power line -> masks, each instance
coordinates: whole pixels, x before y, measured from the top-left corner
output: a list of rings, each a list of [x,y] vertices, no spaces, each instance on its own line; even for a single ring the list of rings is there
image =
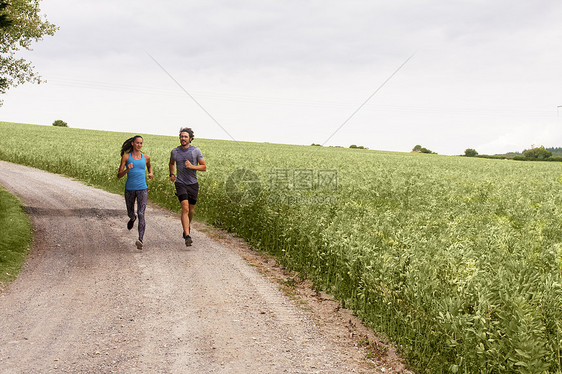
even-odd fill
[[[159,63],[156,59],[147,52],[146,52],[149,57],[172,79],[181,89],[184,93],[188,95],[196,105],[200,107],[200,109],[204,111],[230,138],[234,141],[236,141],[232,135],[209,113],[183,86]]]
[[[487,117],[493,116],[520,115],[527,115],[547,118],[551,116],[552,112],[548,110],[527,110],[520,107],[501,107],[495,106],[490,108],[468,107],[456,107],[450,106],[444,107],[412,105],[405,106],[399,105],[384,105],[378,104],[374,106],[364,105],[362,110],[370,112],[417,113],[434,114],[467,115],[473,115]],[[306,107],[324,109],[331,109],[335,110],[342,109],[348,110],[353,107],[353,103],[349,101],[319,100],[313,100],[298,98],[248,95],[232,93],[203,91],[191,91],[200,98],[225,102]],[[183,92],[179,89],[135,85],[123,83],[84,80],[61,77],[49,78],[49,85],[117,92],[125,92],[172,97],[184,96]],[[557,107],[557,117],[562,105]]]
[[[415,55],[413,54],[404,61],[386,80],[367,98],[349,117],[321,144],[324,145],[338,132],[353,118],[355,114],[365,106],[373,96],[377,94],[386,84],[389,80],[393,78],[396,73],[401,70],[404,65]]]

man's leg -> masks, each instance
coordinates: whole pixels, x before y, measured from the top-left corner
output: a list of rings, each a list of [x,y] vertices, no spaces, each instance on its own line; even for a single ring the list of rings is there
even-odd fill
[[[190,203],[188,213],[189,225],[192,222],[194,213],[195,205]],[[190,229],[189,229],[188,234],[191,234],[189,233]],[[190,226],[188,227],[190,228]]]
[[[190,235],[190,225],[193,219],[195,206],[197,202],[199,187],[198,183],[194,183],[196,184],[189,185],[187,189],[188,195],[188,200],[189,204],[188,211],[188,221],[189,219],[188,235]]]
[[[181,221],[183,229],[185,235],[189,235],[189,231],[190,217],[189,213],[190,209],[190,205],[188,201],[189,200],[184,200],[182,201],[181,202],[182,210],[181,217]]]

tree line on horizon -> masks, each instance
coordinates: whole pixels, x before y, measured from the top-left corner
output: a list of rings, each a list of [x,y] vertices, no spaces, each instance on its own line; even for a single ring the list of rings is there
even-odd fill
[[[533,146],[529,149],[526,149],[521,152],[511,152],[503,154],[487,155],[480,155],[475,149],[467,148],[463,156],[468,157],[490,158],[495,159],[509,159],[521,161],[562,161],[562,147],[554,147],[546,148],[542,145],[538,147]]]

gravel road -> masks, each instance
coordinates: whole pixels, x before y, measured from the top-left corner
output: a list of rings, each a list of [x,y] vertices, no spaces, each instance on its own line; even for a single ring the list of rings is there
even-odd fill
[[[181,228],[178,215],[152,205],[147,208],[146,220],[145,248],[140,251],[135,247],[136,227],[129,232],[126,228],[127,220],[123,196],[109,193],[60,176],[23,166],[0,161],[0,184],[20,197],[31,217],[34,230],[33,248],[19,277],[0,296],[0,373],[332,373],[397,372],[367,364],[358,348],[334,339],[311,315],[280,290],[279,284],[265,277],[228,245],[199,230],[193,231],[194,245],[186,249],[181,238]]]

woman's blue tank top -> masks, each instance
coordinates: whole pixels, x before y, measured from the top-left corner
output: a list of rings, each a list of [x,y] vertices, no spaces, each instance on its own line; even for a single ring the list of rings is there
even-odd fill
[[[133,167],[127,174],[127,178],[125,186],[125,190],[140,190],[147,189],[145,174],[146,162],[144,155],[141,152],[141,159],[137,160],[133,158],[131,153],[128,153],[128,160],[126,165],[133,163]]]

